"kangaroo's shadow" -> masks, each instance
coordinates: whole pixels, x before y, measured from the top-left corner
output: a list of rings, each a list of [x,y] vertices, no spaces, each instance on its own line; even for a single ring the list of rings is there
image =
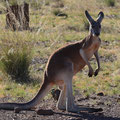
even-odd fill
[[[90,120],[120,120],[120,118],[114,117],[109,117],[102,115],[100,115],[96,114],[98,115],[85,113],[82,112],[78,114],[77,113],[73,114],[69,113],[61,113],[57,112],[54,114],[57,114],[65,116],[73,117],[74,118],[69,120],[80,120],[78,119],[83,120],[81,119]]]
[[[69,120],[73,120],[83,120],[81,119],[90,120],[120,120],[120,118],[114,117],[110,117],[104,116],[104,112],[103,111],[101,112],[97,111],[99,112],[92,112],[94,113],[90,112],[84,112],[74,113],[70,113],[56,112],[54,113],[56,114],[66,116],[74,118]],[[90,109],[89,107],[88,109]]]

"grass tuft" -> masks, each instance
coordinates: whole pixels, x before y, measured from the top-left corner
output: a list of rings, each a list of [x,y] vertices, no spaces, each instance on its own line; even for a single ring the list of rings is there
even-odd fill
[[[110,7],[114,7],[115,5],[115,0],[105,0],[106,5]]]
[[[12,48],[7,47],[6,49],[3,49],[3,54],[1,58],[0,65],[1,70],[2,68],[3,73],[7,74],[11,76],[11,78],[15,79],[16,82],[23,82],[23,83],[28,81],[28,79],[27,79],[29,75],[29,68],[31,60],[31,58],[30,51],[25,47],[21,48],[17,47],[19,48],[14,48],[10,47]]]

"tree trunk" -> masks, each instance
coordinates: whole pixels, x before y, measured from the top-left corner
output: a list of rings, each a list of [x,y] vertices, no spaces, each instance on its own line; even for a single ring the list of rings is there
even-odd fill
[[[6,27],[15,30],[13,31],[18,30],[28,30],[29,28],[29,4],[25,3],[22,5],[15,5],[9,6],[7,7],[6,22]]]

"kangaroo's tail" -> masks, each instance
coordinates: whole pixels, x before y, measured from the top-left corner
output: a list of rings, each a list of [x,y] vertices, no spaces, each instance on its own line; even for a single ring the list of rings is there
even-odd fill
[[[52,85],[49,81],[45,80],[48,78],[45,77],[44,81],[39,91],[35,97],[30,101],[26,103],[0,103],[0,109],[13,110],[17,108],[21,110],[28,110],[33,108],[40,103],[40,102],[49,91],[53,85],[53,83]]]

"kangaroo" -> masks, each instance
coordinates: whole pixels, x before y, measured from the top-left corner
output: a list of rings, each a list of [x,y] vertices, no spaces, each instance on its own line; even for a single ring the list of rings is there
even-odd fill
[[[72,85],[72,80],[74,75],[84,68],[85,65],[87,65],[89,69],[88,77],[92,77],[93,75],[97,76],[100,70],[100,64],[98,52],[99,47],[101,43],[101,39],[99,37],[101,30],[101,23],[104,17],[104,13],[102,12],[99,13],[96,21],[92,18],[88,12],[89,11],[85,11],[85,14],[88,20],[90,25],[89,30],[89,35],[82,40],[75,43],[72,43],[61,48],[57,50],[49,57],[44,73],[44,79],[41,87],[39,91],[35,97],[30,101],[25,103],[0,103],[0,109],[15,110],[13,109],[25,110],[29,110],[34,109],[39,103],[40,105],[41,100],[50,90],[54,85],[58,85],[61,90],[61,91],[57,105],[57,108],[61,110],[65,110],[69,112],[77,112],[84,109],[78,107],[74,102],[73,92]],[[94,71],[89,62],[90,58],[94,55],[97,61],[97,68],[94,73]]]

